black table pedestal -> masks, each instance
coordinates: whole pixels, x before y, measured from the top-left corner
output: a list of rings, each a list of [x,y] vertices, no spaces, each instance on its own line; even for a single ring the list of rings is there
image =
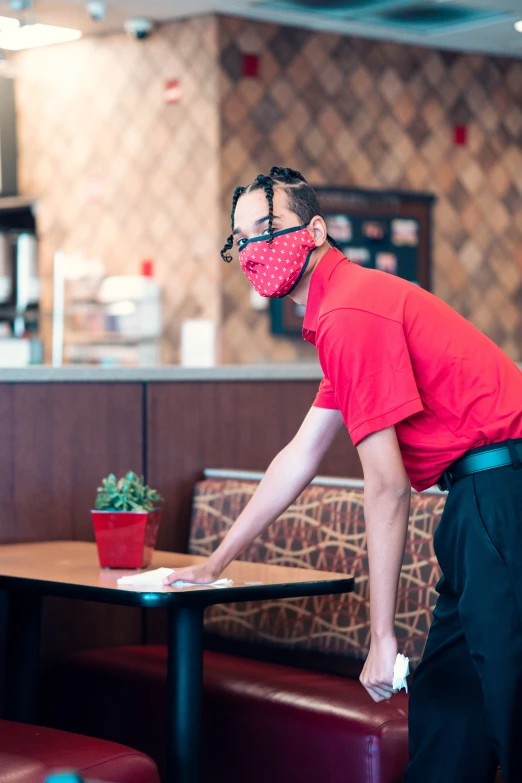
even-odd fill
[[[167,696],[169,707],[168,745],[167,752],[167,783],[200,783],[201,771],[201,732],[203,661],[203,609],[197,607],[191,608],[183,607],[169,611],[168,664],[168,675]]]
[[[4,594],[2,604],[4,640],[5,649],[3,657],[4,673],[3,715],[5,719],[26,723],[31,723],[35,720],[40,639],[42,597],[36,593],[13,590]]]

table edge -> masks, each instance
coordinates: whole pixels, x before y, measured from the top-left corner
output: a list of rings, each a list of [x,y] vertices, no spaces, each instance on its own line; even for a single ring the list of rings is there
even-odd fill
[[[337,595],[354,592],[354,577],[350,576],[318,582],[283,583],[276,585],[255,585],[243,587],[213,588],[191,592],[166,592],[122,590],[100,586],[88,586],[11,576],[0,574],[0,590],[36,593],[43,597],[49,596],[144,608],[161,608],[174,609],[180,607],[204,607],[222,603],[226,604],[238,602],[291,598],[302,598],[316,596]]]

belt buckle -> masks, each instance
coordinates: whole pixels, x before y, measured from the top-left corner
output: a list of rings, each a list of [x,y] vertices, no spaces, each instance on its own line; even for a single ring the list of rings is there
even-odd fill
[[[440,479],[438,483],[438,488],[442,491],[449,491],[451,488],[453,483],[451,474],[449,470],[445,470]]]

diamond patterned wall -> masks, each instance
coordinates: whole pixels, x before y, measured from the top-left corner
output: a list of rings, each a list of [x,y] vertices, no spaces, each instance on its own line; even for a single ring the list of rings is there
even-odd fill
[[[217,253],[229,231],[230,195],[236,184],[245,184],[275,163],[300,168],[312,183],[435,192],[434,287],[436,292],[504,348],[512,358],[522,361],[522,61],[451,53],[321,33],[220,16],[196,18],[163,27],[145,42],[130,41],[124,34],[87,39],[71,44],[22,53],[16,56],[21,193],[38,198],[45,308],[50,310],[52,257],[57,248],[101,257],[110,273],[138,272],[140,259],[153,257],[164,292],[165,332],[163,361],[178,361],[180,322],[187,317],[209,317],[221,325],[222,362],[296,361],[314,359],[315,349],[302,341],[271,338],[267,314],[250,308],[249,285],[236,264],[224,267]],[[166,106],[161,98],[164,82],[178,77],[184,90],[181,104]],[[261,55],[261,79],[241,77],[241,52]],[[468,147],[453,144],[453,125],[468,125]]]
[[[135,42],[121,34],[83,40],[77,43],[24,52],[16,57],[21,192],[37,198],[45,310],[50,311],[52,300],[52,258],[57,248],[103,259],[109,274],[138,273],[141,259],[153,258],[164,293],[165,337],[163,347],[164,362],[178,361],[180,321],[188,317],[221,318],[220,266],[217,262],[220,214],[218,191],[219,141],[216,19],[208,17],[167,25],[144,42]],[[162,100],[166,80],[179,78],[183,92],[181,104],[167,105]],[[44,335],[50,336],[47,322]]]
[[[232,18],[219,19],[219,43],[221,67],[221,183],[224,237],[229,231],[230,196],[236,184],[245,184],[274,164],[300,169],[312,183],[372,188],[394,188],[434,192],[438,198],[434,230],[434,292],[478,326],[516,360],[522,360],[522,60],[465,55],[314,32]],[[224,270],[223,315],[224,361],[243,362],[311,358],[315,351],[303,343],[271,338],[266,315],[250,309],[248,283],[236,264]],[[244,79],[241,75],[241,52],[260,53],[261,79]],[[453,145],[453,126],[468,125],[468,146]]]

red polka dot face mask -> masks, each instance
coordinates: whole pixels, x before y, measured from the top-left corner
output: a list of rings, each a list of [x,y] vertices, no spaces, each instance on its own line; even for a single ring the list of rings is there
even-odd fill
[[[239,256],[241,268],[257,292],[264,297],[279,298],[287,295],[296,287],[302,277],[309,262],[312,253],[316,246],[312,237],[305,225],[276,232],[271,237],[267,236],[255,237],[244,243],[240,249]]]

